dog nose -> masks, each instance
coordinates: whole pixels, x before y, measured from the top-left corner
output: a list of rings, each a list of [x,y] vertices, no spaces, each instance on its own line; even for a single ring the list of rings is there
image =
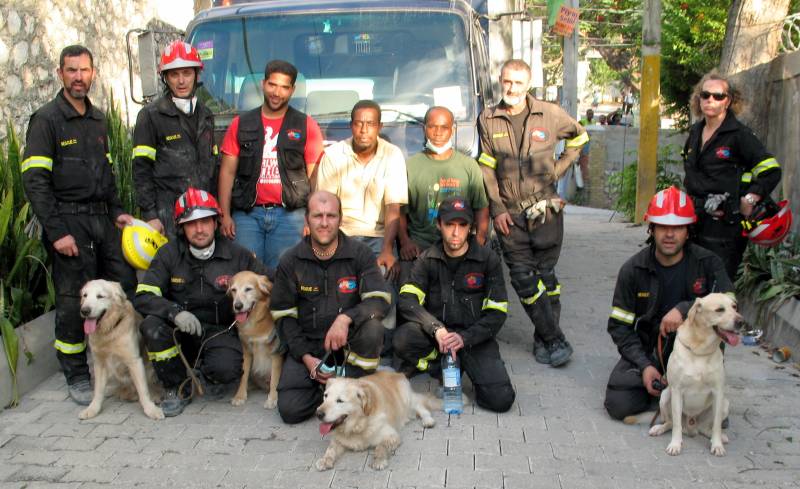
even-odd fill
[[[83,317],[87,317],[91,312],[91,309],[87,307],[85,307],[80,309],[80,312]]]
[[[320,408],[318,408],[316,412],[316,417],[321,421],[323,421],[325,417],[325,411]]]
[[[236,301],[234,304],[234,308],[236,311],[240,311],[243,307],[243,303],[239,301]]]

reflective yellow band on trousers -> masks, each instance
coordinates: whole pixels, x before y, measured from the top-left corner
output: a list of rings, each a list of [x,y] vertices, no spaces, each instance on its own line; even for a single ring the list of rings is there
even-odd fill
[[[65,354],[76,354],[84,352],[86,349],[86,342],[77,343],[73,344],[64,342],[56,339],[54,342],[55,349]]]

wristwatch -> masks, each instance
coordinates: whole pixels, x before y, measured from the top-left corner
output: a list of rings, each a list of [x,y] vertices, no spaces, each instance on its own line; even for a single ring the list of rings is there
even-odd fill
[[[436,334],[440,329],[444,328],[444,325],[440,324],[438,324],[434,326],[432,330],[432,335],[434,338],[434,339],[436,338]]]
[[[745,195],[744,198],[747,203],[752,206],[756,204],[757,202],[754,196],[754,194],[750,193],[749,193]]]

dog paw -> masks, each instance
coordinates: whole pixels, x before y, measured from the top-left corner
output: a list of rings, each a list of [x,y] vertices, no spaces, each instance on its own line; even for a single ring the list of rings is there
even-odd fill
[[[682,443],[680,442],[672,442],[667,446],[666,451],[669,455],[675,456],[680,454],[681,453]]]
[[[235,397],[231,399],[231,404],[236,407],[239,407],[245,404],[246,400],[246,397]]]
[[[726,451],[723,445],[721,443],[719,444],[712,444],[711,449],[711,454],[715,456],[721,457],[726,455]]]
[[[273,398],[268,396],[264,404],[264,408],[269,409],[275,409],[277,406],[277,398]]]
[[[388,465],[388,459],[384,458],[373,458],[372,462],[370,463],[370,467],[377,471],[384,470]]]
[[[153,405],[144,409],[144,411],[147,417],[154,420],[161,420],[165,418],[162,409],[155,405]]]
[[[666,432],[666,428],[664,424],[658,424],[660,425],[655,425],[650,428],[648,432],[650,436],[659,436]]]
[[[79,413],[79,419],[84,420],[92,418],[96,416],[99,414],[99,410],[91,406],[90,406],[85,409]]]
[[[333,461],[325,457],[321,457],[323,458],[318,459],[315,464],[315,468],[319,471],[325,471],[331,469],[333,466]]]
[[[424,428],[431,428],[435,426],[435,419],[429,416],[422,419],[422,424]]]

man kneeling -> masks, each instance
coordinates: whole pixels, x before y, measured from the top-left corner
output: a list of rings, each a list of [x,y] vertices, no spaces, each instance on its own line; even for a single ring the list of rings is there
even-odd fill
[[[451,352],[458,355],[462,366],[474,385],[477,405],[493,411],[504,412],[509,410],[515,399],[515,393],[499,351],[495,337],[506,320],[508,307],[507,296],[500,259],[490,248],[480,246],[470,232],[474,213],[463,197],[448,198],[439,205],[437,225],[442,237],[423,253],[415,263],[409,281],[401,287],[397,315],[405,321],[395,331],[393,345],[396,353],[403,363],[403,371],[409,375],[422,371],[437,373],[439,353]]]

